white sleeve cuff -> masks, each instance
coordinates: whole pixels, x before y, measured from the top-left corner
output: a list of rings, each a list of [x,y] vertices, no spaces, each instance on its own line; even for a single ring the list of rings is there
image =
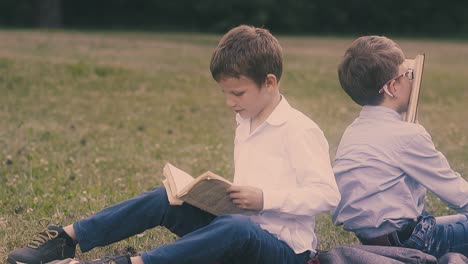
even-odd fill
[[[279,210],[283,205],[284,197],[283,193],[279,190],[264,189],[263,192],[263,209],[264,211],[273,210]]]

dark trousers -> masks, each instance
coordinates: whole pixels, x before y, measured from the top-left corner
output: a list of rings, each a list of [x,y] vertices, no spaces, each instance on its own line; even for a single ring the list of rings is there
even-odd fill
[[[371,239],[360,239],[363,244],[370,245],[396,246],[417,249],[434,256],[438,258],[450,252],[463,254],[464,256],[468,256],[468,218],[461,214],[439,217],[435,217],[424,211],[423,215],[419,216],[416,223],[410,224],[402,229],[383,236]],[[407,231],[409,225],[412,230]]]
[[[400,244],[405,247],[418,249],[422,251],[438,258],[450,252],[460,253],[468,257],[468,218],[462,215],[456,215],[440,217],[434,217],[428,214],[420,217],[419,221],[409,239]]]
[[[185,203],[180,206],[170,206],[164,188],[158,187],[153,190],[105,209],[87,218],[80,220],[73,225],[82,251],[86,252],[97,246],[104,246],[143,232],[148,229],[158,226],[163,226],[181,238],[176,241],[153,249],[141,254],[144,263],[214,263],[218,261],[225,263],[307,263],[308,253],[297,254],[285,243],[277,238],[243,215],[226,215],[217,217]]]

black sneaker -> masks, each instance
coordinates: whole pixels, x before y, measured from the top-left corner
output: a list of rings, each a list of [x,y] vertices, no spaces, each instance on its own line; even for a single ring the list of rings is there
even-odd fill
[[[74,258],[76,248],[76,244],[60,226],[47,226],[47,224],[43,224],[46,229],[38,234],[27,246],[15,250],[8,255],[7,259],[7,263],[12,264],[19,264],[23,263],[32,264],[42,264],[56,260],[62,260],[68,258]],[[41,219],[40,223],[43,223]]]
[[[79,264],[131,264],[130,256],[128,255],[114,255],[110,256],[107,256],[102,259],[99,259],[87,262],[79,262]]]

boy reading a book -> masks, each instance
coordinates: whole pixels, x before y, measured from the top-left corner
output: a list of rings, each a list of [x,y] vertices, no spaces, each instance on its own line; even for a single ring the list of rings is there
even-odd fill
[[[305,263],[315,249],[317,241],[314,231],[315,215],[332,209],[338,204],[340,196],[333,175],[328,152],[328,144],[320,128],[306,116],[291,107],[279,91],[279,84],[282,72],[282,51],[279,43],[267,30],[248,26],[239,26],[229,31],[220,41],[212,56],[210,70],[223,91],[227,105],[235,111],[238,124],[235,139],[235,166],[234,185],[227,190],[234,203],[240,208],[258,212],[252,216],[234,214],[217,217],[185,203],[180,206],[170,206],[164,188],[160,187],[111,207],[63,228],[51,226],[27,247],[12,252],[8,258],[8,263],[41,263],[74,256],[76,243],[80,244],[81,250],[85,252],[95,247],[107,245],[157,226],[163,226],[181,237],[176,242],[155,248],[136,257],[112,256],[89,263],[211,263],[218,261],[225,263]]]
[[[354,232],[363,244],[406,247],[418,249],[437,257],[449,252],[458,252],[468,256],[468,183],[457,173],[452,170],[443,154],[436,150],[429,134],[421,125],[402,121],[402,115],[407,109],[410,96],[413,72],[405,63],[405,56],[399,45],[386,37],[374,36],[365,36],[356,39],[347,50],[338,69],[339,79],[342,87],[352,100],[363,107],[358,118],[347,128],[343,135],[337,151],[333,168],[342,199],[334,213],[333,219],[336,224],[343,224],[345,229]],[[435,218],[424,210],[424,203],[427,188],[460,214]]]

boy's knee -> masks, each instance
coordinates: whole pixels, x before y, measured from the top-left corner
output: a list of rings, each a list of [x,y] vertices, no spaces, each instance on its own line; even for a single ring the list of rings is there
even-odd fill
[[[160,186],[155,188],[150,191],[145,192],[141,195],[146,196],[151,200],[154,200],[158,202],[165,201],[169,206],[169,202],[167,197],[167,193],[165,188]]]
[[[150,191],[152,193],[166,196],[167,198],[167,193],[165,188],[163,186],[159,186],[157,187],[156,187]]]

